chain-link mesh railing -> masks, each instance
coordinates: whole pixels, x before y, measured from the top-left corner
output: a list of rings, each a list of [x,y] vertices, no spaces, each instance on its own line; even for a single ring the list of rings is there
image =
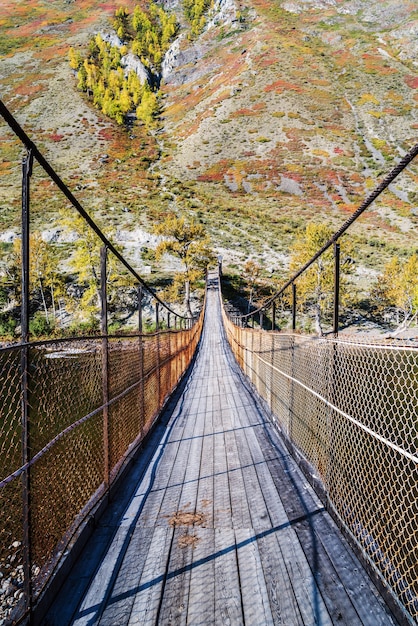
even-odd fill
[[[396,340],[377,342],[338,337],[340,322],[340,298],[341,276],[340,239],[352,225],[412,162],[418,154],[417,143],[397,164],[335,233],[271,296],[256,309],[246,313],[239,312],[230,304],[230,313],[223,312],[227,336],[238,363],[267,403],[291,450],[297,448],[309,465],[313,484],[321,480],[331,508],[396,602],[404,617],[415,625],[418,621],[418,342]],[[318,337],[296,335],[299,280],[315,267],[318,275],[323,271],[324,255],[333,248],[333,285],[321,285],[322,295],[332,303],[332,338],[323,336],[318,314],[321,308],[320,296],[311,292],[310,299],[315,306]],[[286,314],[285,323],[291,320],[292,333],[276,332],[278,309],[287,301],[291,306],[291,315]]]
[[[95,223],[0,101],[0,113],[27,149],[22,165],[22,232],[15,261],[23,268],[15,277],[14,293],[15,307],[20,310],[21,342],[0,348],[0,621],[3,625],[24,623],[39,607],[50,580],[81,525],[102,501],[137,447],[149,431],[169,396],[189,366],[201,334],[204,316],[185,317],[164,302],[133,268]],[[40,233],[34,233],[29,210],[37,214],[36,193],[41,186],[55,195],[57,186],[67,199],[61,207],[69,211],[71,226],[78,235],[71,249],[66,248],[66,259],[78,254],[78,261],[64,287],[48,282],[39,263],[35,275],[33,268],[37,248],[44,243]],[[39,291],[42,296],[42,318],[55,320],[58,339],[31,341],[34,337],[48,334],[34,324],[39,316]],[[49,265],[58,265],[58,256],[53,255],[48,251]],[[33,186],[35,199],[29,202]],[[86,279],[86,265],[91,275]],[[46,202],[46,191],[41,199]]]
[[[30,549],[32,599],[35,603],[75,530],[103,495],[132,450],[146,435],[167,398],[190,363],[200,336],[204,313],[190,330],[164,330],[148,335],[140,334],[105,338],[74,339],[32,344],[29,349],[28,394],[28,435],[30,443],[29,466],[22,467],[21,372],[21,346],[0,349],[0,392],[2,399],[0,429],[0,567],[10,578],[10,589],[3,601],[13,607],[24,593],[23,551],[25,506],[29,517],[27,530]],[[22,478],[27,471],[30,477],[28,504],[22,500]],[[109,380],[108,403],[103,403],[104,375]],[[107,361],[108,371],[103,367]]]
[[[372,566],[414,622],[418,621],[418,344],[396,340],[366,343],[349,337],[327,338],[255,330],[234,325],[224,313],[224,321],[228,339],[238,363],[268,405],[280,430],[302,453],[310,465],[314,475],[319,476],[325,488],[330,506],[354,539]]]

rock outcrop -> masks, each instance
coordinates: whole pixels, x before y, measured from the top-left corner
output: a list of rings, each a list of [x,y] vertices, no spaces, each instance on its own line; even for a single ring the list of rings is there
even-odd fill
[[[132,53],[129,53],[121,58],[121,64],[124,69],[125,73],[126,78],[130,72],[130,71],[134,71],[138,76],[142,85],[147,82],[151,85],[151,76],[149,71],[140,60],[137,56]]]

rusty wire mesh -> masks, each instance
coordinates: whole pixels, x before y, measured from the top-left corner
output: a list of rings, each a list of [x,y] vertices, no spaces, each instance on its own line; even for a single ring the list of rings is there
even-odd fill
[[[62,340],[31,344],[29,350],[29,417],[30,467],[26,468],[30,478],[30,556],[33,597],[34,602],[49,579],[68,541],[86,515],[104,494],[108,480],[113,481],[130,451],[148,432],[166,400],[190,363],[199,340],[203,321],[203,312],[198,322],[190,330],[167,330],[152,334],[71,340]],[[0,349],[0,392],[2,398],[0,432],[0,570],[3,576],[11,574],[17,590],[9,600],[10,612],[24,592],[22,548],[23,532],[22,469],[21,372],[21,346]],[[107,365],[109,400],[107,406],[103,401],[104,393],[105,361]],[[106,407],[109,415],[105,420]]]
[[[23,557],[22,553],[23,535],[23,519],[22,486],[20,480],[15,480],[5,485],[0,491],[0,567],[2,587],[8,579],[14,587],[11,594],[5,589],[0,598],[1,603],[6,607],[6,611],[10,611],[15,602],[13,595],[23,588]],[[22,453],[21,447],[22,433],[21,429],[20,384],[21,377],[20,356],[20,349],[7,349],[0,352],[0,384],[4,392],[0,409],[0,472],[3,477],[10,474],[21,465]]]
[[[310,464],[312,473],[320,477],[326,491],[330,506],[353,538],[368,561],[394,596],[401,608],[415,623],[418,617],[418,345],[409,341],[402,345],[400,341],[366,342],[347,337],[325,338],[256,330],[235,326],[223,312],[228,340],[239,364],[269,406],[282,433],[299,449]]]
[[[201,334],[203,313],[194,325],[159,298],[156,286],[148,285],[112,241],[112,224],[106,236],[0,100],[0,117],[5,120],[18,140],[6,133],[16,166],[9,171],[18,192],[12,206],[21,206],[21,242],[14,252],[9,296],[13,308],[7,311],[6,337],[22,341],[19,345],[0,348],[0,622],[20,623],[32,613],[61,556],[79,526],[117,477],[133,449],[149,431],[164,403],[190,363]],[[60,226],[71,233],[72,247],[63,251],[59,242],[47,242],[36,228],[33,216],[52,208],[62,214]],[[26,147],[21,170],[17,167],[22,145]],[[58,268],[63,258],[69,273]],[[62,338],[46,341],[48,335]]]

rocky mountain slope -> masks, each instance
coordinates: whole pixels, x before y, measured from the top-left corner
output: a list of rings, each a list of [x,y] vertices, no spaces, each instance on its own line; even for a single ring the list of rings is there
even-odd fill
[[[142,246],[154,220],[173,210],[197,216],[208,228],[225,261],[238,267],[249,257],[259,260],[268,269],[281,273],[286,266],[288,247],[308,221],[325,221],[336,226],[341,224],[417,139],[418,117],[418,12],[415,2],[406,0],[250,0],[216,0],[203,33],[196,39],[189,38],[178,0],[167,0],[165,7],[175,11],[183,25],[163,64],[163,109],[159,128],[151,133],[138,124],[125,131],[94,109],[79,92],[66,56],[70,45],[83,50],[92,34],[109,28],[109,18],[121,3],[92,0],[45,2],[33,0],[8,2],[0,23],[2,54],[0,73],[2,98],[98,222],[116,227],[116,236],[131,249],[140,231]],[[353,232],[360,273],[367,267],[376,269],[393,254],[418,248],[418,167],[417,163],[376,203]],[[0,199],[0,240],[7,243],[18,231],[20,148],[5,127],[1,127],[0,169],[3,184]],[[60,229],[61,198],[36,171],[33,222],[47,235],[65,243],[65,234]]]

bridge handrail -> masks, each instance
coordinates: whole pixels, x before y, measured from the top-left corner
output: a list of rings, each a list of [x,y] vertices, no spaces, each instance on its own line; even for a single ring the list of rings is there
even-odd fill
[[[8,531],[0,536],[0,571],[5,562],[13,557],[16,566],[24,566],[23,593],[12,614],[17,623],[34,612],[42,611],[42,600],[68,546],[89,518],[93,519],[126,466],[133,459],[191,362],[200,338],[204,317],[204,307],[197,321],[190,329],[173,329],[144,334],[95,336],[58,339],[3,347],[0,351],[0,384],[5,405],[0,408],[2,416],[0,448],[2,452],[1,466],[6,470],[0,477],[0,527]],[[29,351],[29,381],[22,386],[22,356]],[[23,419],[19,407],[25,391],[28,395],[28,405],[22,405]],[[29,447],[27,453],[19,450],[25,441]],[[51,394],[51,384],[56,386]]]
[[[235,323],[223,305],[222,312],[226,336],[238,364],[263,400],[268,413],[288,447],[352,544],[387,597],[388,602],[402,624],[416,624],[418,620],[418,545],[416,541],[418,481],[417,428],[418,358],[418,342],[370,339],[351,336],[319,336],[285,332],[265,332]]]
[[[103,506],[118,478],[137,453],[171,395],[187,371],[199,342],[203,325],[205,306],[193,317],[180,314],[172,309],[139,274],[100,229],[0,99],[0,114],[27,150],[22,163],[22,225],[21,342],[0,346],[0,574],[14,562],[18,592],[11,598],[8,618],[15,624],[28,623],[35,612],[41,615],[50,583],[68,546]],[[100,251],[100,269],[97,273],[100,331],[93,335],[33,340],[29,332],[30,208],[30,181],[34,158],[103,244]],[[112,253],[134,279],[138,302],[138,327],[128,332],[109,332],[107,252]],[[155,305],[155,331],[143,332],[143,291],[148,293]],[[167,329],[163,329],[161,307],[167,312]]]

